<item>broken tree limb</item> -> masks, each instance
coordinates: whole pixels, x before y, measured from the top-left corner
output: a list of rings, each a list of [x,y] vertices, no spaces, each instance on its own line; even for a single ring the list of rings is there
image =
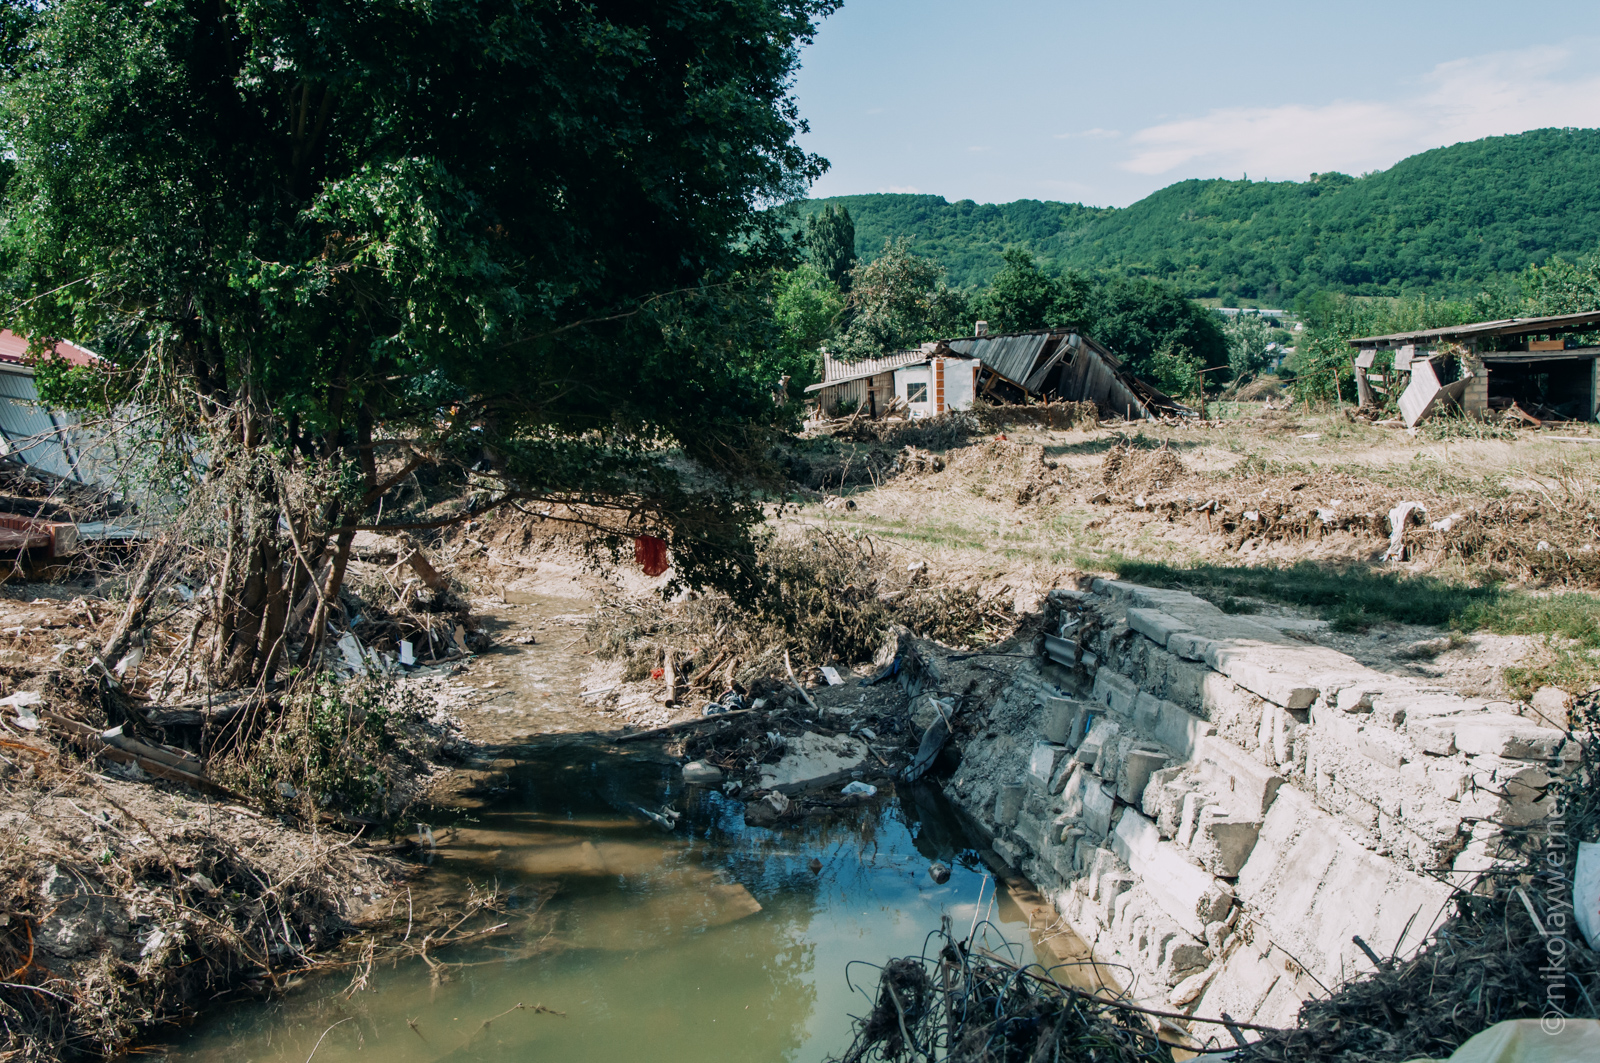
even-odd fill
[[[147,618],[154,590],[165,567],[166,558],[165,541],[153,545],[130,591],[127,609],[93,661],[107,681],[116,684],[111,664],[119,660],[129,649],[135,631],[143,626]]]
[[[101,732],[92,727],[52,713],[40,713],[41,718],[65,732],[70,741],[94,755],[119,763],[133,763],[150,775],[220,794],[234,800],[245,799],[201,773],[192,772],[155,758],[150,752],[163,752],[132,739],[124,739],[128,747],[113,745],[103,737]]]
[[[793,670],[788,649],[784,655],[786,670],[791,682],[812,710],[820,714],[821,710],[817,703],[798,681]]]

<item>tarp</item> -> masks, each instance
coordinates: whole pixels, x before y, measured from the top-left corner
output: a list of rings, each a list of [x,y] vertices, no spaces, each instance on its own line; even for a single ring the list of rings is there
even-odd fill
[[[1575,1019],[1553,1016],[1546,1019],[1526,1019],[1503,1021],[1479,1033],[1460,1046],[1447,1060],[1417,1059],[1407,1063],[1593,1063],[1600,1058],[1600,1020]]]

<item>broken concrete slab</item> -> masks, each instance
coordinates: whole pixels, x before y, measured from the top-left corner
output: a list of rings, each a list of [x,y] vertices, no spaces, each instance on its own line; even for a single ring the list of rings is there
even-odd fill
[[[1042,782],[1047,784],[1052,780],[1061,761],[1069,752],[1066,746],[1045,742],[1036,742],[1031,752],[1029,770],[1031,775]]]
[[[865,742],[846,736],[827,736],[809,732],[788,740],[785,754],[777,763],[762,766],[758,787],[788,793],[831,785],[849,778],[851,772],[862,768],[870,755]]]
[[[1542,727],[1527,718],[1491,713],[1459,717],[1454,729],[1455,746],[1461,751],[1470,754],[1486,754],[1515,759],[1545,760],[1560,756],[1567,741],[1565,733],[1553,728]]]
[[[1189,626],[1182,620],[1154,609],[1131,608],[1127,611],[1126,618],[1129,626],[1149,638],[1161,647],[1166,648],[1170,637],[1175,633],[1191,631]]]
[[[1109,747],[1114,746],[1121,734],[1121,727],[1114,721],[1104,717],[1096,718],[1088,734],[1072,756],[1074,760],[1087,766],[1092,770],[1096,770],[1101,757]]]
[[[1124,758],[1117,778],[1117,798],[1127,804],[1138,808],[1142,802],[1142,796],[1152,774],[1165,767],[1169,759],[1166,754],[1158,751],[1134,748]]]
[[[1209,872],[1223,878],[1235,878],[1249,858],[1258,840],[1263,821],[1259,819],[1224,816],[1205,816],[1200,821],[1190,846],[1190,851]]]
[[[1272,805],[1285,780],[1282,776],[1259,762],[1253,760],[1237,746],[1219,737],[1208,737],[1202,740],[1197,753],[1202,775],[1215,789],[1224,802],[1240,815],[1255,818],[1265,815]]]

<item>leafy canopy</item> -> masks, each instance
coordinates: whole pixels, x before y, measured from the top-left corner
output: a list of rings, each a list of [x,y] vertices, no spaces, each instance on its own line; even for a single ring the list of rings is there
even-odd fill
[[[770,395],[774,367],[744,353],[774,349],[766,273],[792,255],[768,204],[794,198],[826,165],[794,144],[802,125],[789,90],[800,47],[837,0],[664,0],[644,5],[578,4],[556,0],[46,0],[4,0],[6,43],[0,135],[15,162],[0,219],[3,277],[13,328],[93,342],[111,356],[122,391],[196,423],[223,417],[242,440],[279,442],[309,458],[345,455],[371,472],[372,426],[414,432],[444,453],[493,453],[516,491],[528,497],[617,498],[684,536],[679,557],[713,576],[712,547],[753,518],[735,499],[689,489],[654,456],[671,446],[710,468],[743,469],[753,436],[778,420]]]

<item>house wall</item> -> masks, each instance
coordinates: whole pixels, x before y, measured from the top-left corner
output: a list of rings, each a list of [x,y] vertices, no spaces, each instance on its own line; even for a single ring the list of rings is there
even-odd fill
[[[932,416],[935,411],[932,367],[926,364],[894,370],[894,394],[906,403],[913,418]],[[913,401],[911,394],[917,391],[916,385],[920,385],[921,401]]]
[[[830,417],[838,416],[841,404],[854,403],[852,409],[858,409],[868,404],[868,379],[858,379],[826,386],[817,393],[823,414]]]
[[[977,359],[945,358],[943,362],[944,368],[944,398],[945,408],[949,410],[962,410],[969,409],[974,401],[977,371],[980,363]]]

